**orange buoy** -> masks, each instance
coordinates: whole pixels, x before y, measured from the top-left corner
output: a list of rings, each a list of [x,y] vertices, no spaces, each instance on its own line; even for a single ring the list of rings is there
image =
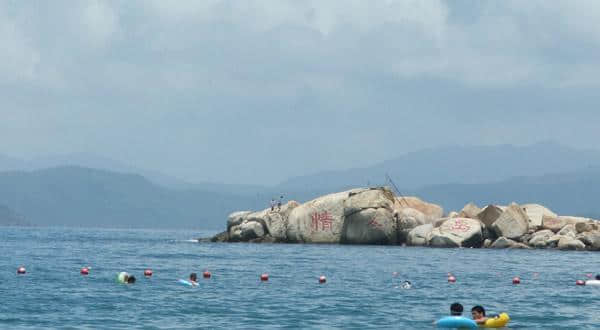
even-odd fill
[[[521,282],[520,278],[517,276],[513,278],[512,281],[513,284],[520,284]]]
[[[149,277],[153,275],[153,271],[150,269],[145,269],[144,272],[144,276]]]
[[[323,275],[319,277],[319,283],[322,284],[326,283],[326,277]]]
[[[26,268],[24,266],[20,266],[19,268],[18,266],[17,273],[18,274],[20,274],[21,275],[26,273]]]
[[[80,274],[83,275],[89,275],[89,268],[87,267],[83,267],[82,269],[81,267]]]
[[[577,280],[576,283],[576,285],[580,286],[584,286],[585,285],[585,281],[581,280]]]
[[[268,281],[269,279],[269,275],[265,273],[261,275],[260,278],[261,281]]]
[[[203,278],[208,279],[212,278],[211,277],[211,273],[208,271],[204,271],[203,274]]]
[[[455,283],[456,281],[456,277],[452,275],[451,274],[448,278],[448,282],[451,283]]]

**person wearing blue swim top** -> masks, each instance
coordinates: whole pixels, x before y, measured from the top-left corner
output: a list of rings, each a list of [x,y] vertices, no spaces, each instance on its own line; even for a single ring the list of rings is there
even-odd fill
[[[462,305],[460,303],[456,302],[450,305],[450,314],[453,316],[462,316],[463,311],[464,309]]]

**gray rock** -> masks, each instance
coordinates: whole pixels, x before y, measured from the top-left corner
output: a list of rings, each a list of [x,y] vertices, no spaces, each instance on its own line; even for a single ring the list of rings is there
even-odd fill
[[[463,218],[478,219],[477,217],[482,211],[479,207],[472,202],[471,202],[466,205],[463,208],[459,213],[459,217]]]
[[[227,242],[229,239],[229,235],[228,231],[224,231],[210,238],[210,242]],[[204,242],[205,240],[203,239],[201,240],[198,241]]]
[[[529,228],[529,219],[519,205],[513,203],[509,206],[506,209],[494,223],[493,222],[492,228],[498,237],[502,236],[511,239],[516,239],[527,233]]]
[[[262,237],[266,234],[265,233],[263,225],[259,222],[253,221],[249,221],[243,223],[239,226],[241,230],[241,240],[243,241],[247,241],[258,238]]]
[[[599,228],[598,224],[590,221],[591,222],[579,222],[575,224],[575,229],[577,233],[581,233],[586,232],[595,231],[599,230]]]
[[[559,240],[558,244],[558,248],[561,250],[584,250],[585,248],[585,244],[579,240],[569,236],[564,236]]]
[[[396,223],[392,215],[391,209],[381,208],[366,208],[358,212],[353,213],[345,218],[344,227],[342,231],[341,243],[348,244],[396,244],[397,238]]]
[[[491,245],[490,248],[499,249],[510,248],[516,245],[517,243],[516,241],[509,239],[505,237],[500,237],[494,241]]]
[[[553,212],[547,208],[541,205],[537,204],[526,204],[521,206],[529,218],[529,228],[538,228],[542,227],[543,217],[557,217],[557,215]]]
[[[423,224],[412,229],[408,234],[407,240],[407,244],[413,246],[426,246],[430,238],[430,235],[433,229],[433,224]]]
[[[564,226],[568,224],[568,220],[562,217],[543,216],[542,219],[542,228],[550,230],[556,233],[561,230]]]
[[[577,233],[574,224],[567,224],[569,225],[565,225],[558,233],[558,235],[565,236],[573,237],[574,239]]]
[[[545,230],[541,230],[534,233],[530,239],[529,238],[528,244],[533,247],[540,248],[544,248],[548,246],[547,242],[550,238],[554,236],[554,232],[552,230],[546,229]]]
[[[490,248],[491,244],[492,244],[492,240],[488,238],[489,239],[485,239],[483,245],[484,248]]]
[[[416,210],[423,214],[426,222],[430,222],[443,217],[444,210],[441,206],[431,203],[426,202],[422,200],[417,197],[409,196],[405,196],[401,197],[396,197],[396,202],[394,206],[395,210],[399,211],[405,208],[415,209]]]
[[[482,228],[479,220],[464,218],[453,218],[447,220],[439,227],[433,229],[430,234],[429,246],[438,247],[481,247],[483,241]]]
[[[240,211],[232,213],[228,216],[227,226],[227,228],[228,232],[231,227],[239,225],[245,220],[247,215],[253,213],[250,211]]]
[[[580,234],[577,235],[576,238],[583,242],[586,246],[587,247],[591,250],[597,251],[600,250],[600,231],[592,231],[588,232],[584,232]]]
[[[488,227],[491,227],[492,225],[499,217],[502,214],[503,210],[497,206],[493,205],[488,205],[477,216],[478,219]]]

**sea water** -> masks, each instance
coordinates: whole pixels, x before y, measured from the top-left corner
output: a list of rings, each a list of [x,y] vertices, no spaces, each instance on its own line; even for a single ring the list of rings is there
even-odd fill
[[[201,231],[126,230],[0,227],[0,328],[12,329],[29,328],[101,328],[112,329],[133,328],[156,329],[238,328],[249,329],[290,328],[331,328],[362,329],[366,328],[431,329],[435,320],[448,314],[451,302],[463,303],[466,314],[473,305],[482,305],[491,313],[507,312],[511,315],[510,329],[568,329],[600,328],[600,287],[582,287],[574,285],[577,279],[584,279],[587,273],[600,273],[600,253],[541,250],[443,249],[390,246],[373,246],[223,243],[197,243],[190,239],[213,234]],[[118,284],[114,278],[123,270],[138,277],[134,285]],[[177,279],[187,278],[192,271],[199,274],[199,287],[182,286]],[[409,279],[413,285],[412,289],[401,289],[400,282]],[[27,268],[27,275],[17,275],[16,270],[21,264]],[[91,267],[89,276],[79,275],[82,266]],[[449,271],[457,277],[457,283],[447,283]],[[147,267],[153,270],[153,277],[146,278],[142,274]],[[513,276],[521,276],[521,285],[512,285]],[[204,269],[213,273],[210,279],[202,279]],[[269,273],[269,282],[260,282],[262,273]],[[326,284],[318,284],[320,275],[328,277]]]

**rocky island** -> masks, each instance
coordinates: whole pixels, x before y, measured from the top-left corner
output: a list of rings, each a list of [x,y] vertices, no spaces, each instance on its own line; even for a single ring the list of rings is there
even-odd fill
[[[487,205],[482,209],[470,202],[460,212],[453,211],[446,214],[441,206],[426,202],[416,197],[397,196],[387,187],[372,188],[359,188],[323,196],[302,204],[291,200],[280,207],[270,208],[258,212],[244,211],[232,213],[227,220],[227,230],[210,239],[216,242],[260,242],[398,245],[454,248],[458,247],[477,248],[557,248],[563,250],[600,250],[600,222],[590,218],[558,215],[542,205],[534,204]]]

